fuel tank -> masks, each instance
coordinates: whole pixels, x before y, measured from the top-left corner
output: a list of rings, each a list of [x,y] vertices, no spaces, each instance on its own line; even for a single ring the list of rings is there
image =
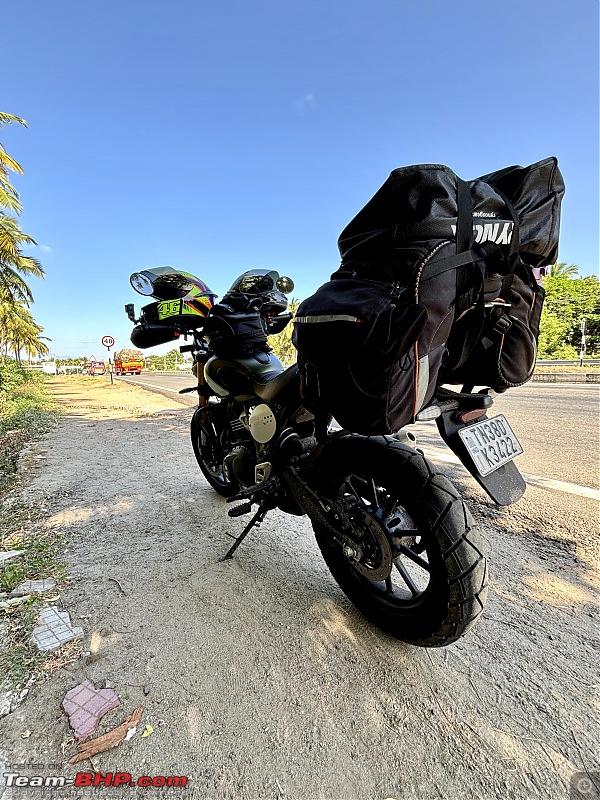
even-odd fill
[[[260,351],[241,358],[231,359],[213,356],[204,365],[204,376],[207,383],[216,394],[222,397],[229,395],[237,395],[252,392],[254,381],[260,377],[261,381],[274,377],[284,371],[284,367],[274,354]]]

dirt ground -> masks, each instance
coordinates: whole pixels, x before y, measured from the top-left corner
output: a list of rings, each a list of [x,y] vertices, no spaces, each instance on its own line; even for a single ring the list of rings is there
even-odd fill
[[[272,512],[229,562],[218,561],[248,518],[228,519],[225,501],[212,492],[198,469],[189,442],[190,406],[121,383],[68,377],[52,380],[52,391],[65,412],[60,426],[31,448],[24,460],[19,499],[47,508],[39,528],[57,528],[68,535],[68,581],[60,590],[60,604],[84,630],[83,655],[31,689],[20,706],[0,721],[0,776],[16,764],[45,765],[21,774],[74,776],[78,770],[157,776],[188,776],[188,789],[65,789],[45,795],[35,788],[0,787],[1,799],[171,797],[230,799],[331,800],[542,798],[597,797],[591,783],[598,776],[598,543],[578,539],[577,520],[587,500],[572,500],[569,523],[548,529],[526,511],[494,510],[466,485],[472,508],[489,541],[492,555],[492,585],[485,617],[461,642],[441,650],[426,650],[402,644],[374,629],[344,598],[321,560],[307,520]],[[66,763],[76,748],[61,703],[66,692],[85,679],[116,690],[122,703],[100,720],[98,734],[116,727],[138,706],[144,706],[142,723],[131,740],[78,766]],[[570,792],[571,781],[582,781],[580,794]]]

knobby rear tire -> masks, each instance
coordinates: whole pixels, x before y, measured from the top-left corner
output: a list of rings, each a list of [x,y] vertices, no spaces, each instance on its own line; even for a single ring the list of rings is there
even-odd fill
[[[421,453],[389,437],[347,436],[329,444],[312,469],[311,482],[327,498],[339,497],[350,476],[360,475],[363,484],[372,479],[376,486],[384,488],[408,514],[417,530],[429,563],[429,582],[422,594],[402,601],[382,590],[381,582],[371,581],[357,570],[330,533],[313,522],[317,543],[334,578],[349,599],[370,621],[394,637],[419,646],[444,646],[456,641],[473,626],[483,611],[487,593],[488,576],[485,541],[474,525],[471,515],[457,491],[446,477],[436,472]]]

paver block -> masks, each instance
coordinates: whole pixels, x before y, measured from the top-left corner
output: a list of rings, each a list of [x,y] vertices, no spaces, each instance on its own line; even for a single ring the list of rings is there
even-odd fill
[[[55,606],[46,606],[41,611],[38,620],[38,624],[34,629],[31,637],[34,644],[42,651],[46,651],[56,649],[72,639],[83,637],[83,628],[71,625],[68,612],[62,612]]]
[[[9,597],[20,597],[29,594],[39,594],[52,590],[56,585],[56,581],[52,578],[46,578],[48,579],[36,580],[27,580],[21,583],[10,592]]]
[[[20,550],[14,550],[10,551],[0,551],[0,565],[8,561],[17,556],[21,555],[22,551]]]
[[[94,732],[101,717],[120,703],[120,699],[113,689],[101,689],[97,690],[91,681],[87,680],[67,692],[62,702],[62,707],[68,715],[71,726],[74,731],[77,741],[81,741]]]

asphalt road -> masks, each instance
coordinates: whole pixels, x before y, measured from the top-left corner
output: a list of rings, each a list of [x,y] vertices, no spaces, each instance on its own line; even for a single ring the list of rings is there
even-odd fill
[[[580,385],[531,383],[496,398],[492,412],[504,414],[521,442],[524,452],[516,461],[521,471],[552,480],[598,489],[600,449],[599,433],[600,385]],[[139,376],[129,376],[123,379],[155,390],[162,389],[165,396],[172,396],[182,388],[194,385],[194,377],[187,373],[180,374],[143,373]],[[411,429],[417,437],[418,444],[426,449],[450,454],[439,436],[434,422],[415,424]],[[196,404],[193,393],[178,398],[190,405]]]

